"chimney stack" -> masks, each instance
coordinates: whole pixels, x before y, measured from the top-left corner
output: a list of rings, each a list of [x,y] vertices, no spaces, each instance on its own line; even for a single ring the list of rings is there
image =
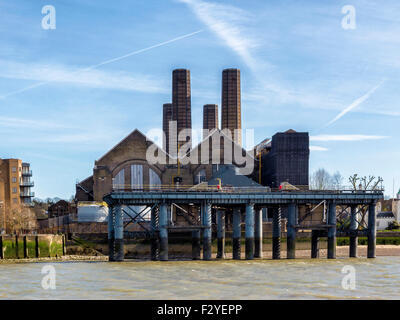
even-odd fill
[[[177,133],[176,141],[181,130],[185,129],[189,129],[191,134],[192,123],[191,120],[191,96],[190,75],[190,71],[186,69],[177,69],[173,70],[172,83],[172,120],[176,121]],[[186,142],[184,141],[178,143],[178,149],[175,149],[178,151],[180,146]],[[190,140],[187,137],[186,141]],[[171,150],[171,146],[168,148]]]
[[[170,103],[167,103],[163,104],[163,130],[164,134],[163,147],[166,152],[169,153],[169,139],[170,135],[169,128],[169,123],[172,119],[172,104]]]
[[[240,69],[224,69],[222,75],[222,122],[221,126],[222,130],[225,129],[229,129],[232,135],[233,140],[239,145],[242,146],[241,105],[240,73]]]
[[[212,129],[214,129],[218,128],[218,105],[214,104],[207,104],[203,106],[203,139],[205,138]]]

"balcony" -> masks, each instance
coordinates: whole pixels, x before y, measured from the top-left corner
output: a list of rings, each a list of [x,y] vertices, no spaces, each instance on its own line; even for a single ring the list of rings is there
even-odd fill
[[[32,175],[32,171],[30,170],[23,170],[22,172],[22,176],[27,177],[31,177]]]
[[[35,195],[35,193],[33,192],[21,192],[20,195],[21,198],[34,197]]]
[[[20,183],[20,187],[34,187],[34,183],[33,181],[29,181],[27,182],[21,181]]]

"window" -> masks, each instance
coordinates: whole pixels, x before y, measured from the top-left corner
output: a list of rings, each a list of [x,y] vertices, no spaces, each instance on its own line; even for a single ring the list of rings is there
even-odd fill
[[[12,177],[12,183],[16,183],[17,182],[17,178],[16,177]]]
[[[12,167],[12,172],[15,173],[16,171],[16,167]]]
[[[161,185],[161,180],[157,173],[153,170],[154,169],[149,168],[149,179],[150,189],[159,189],[159,188]]]
[[[17,188],[12,188],[12,193],[17,193]]]
[[[17,198],[13,198],[13,203],[16,204],[18,202]]]
[[[143,166],[138,164],[133,164],[135,165],[131,165],[131,187],[134,189],[143,189]]]
[[[206,174],[205,169],[203,169],[199,171],[196,175],[194,180],[196,185],[197,184],[207,181],[206,180]]]
[[[118,172],[118,174],[114,177],[113,182],[113,189],[124,189],[125,180],[124,169],[123,169]]]

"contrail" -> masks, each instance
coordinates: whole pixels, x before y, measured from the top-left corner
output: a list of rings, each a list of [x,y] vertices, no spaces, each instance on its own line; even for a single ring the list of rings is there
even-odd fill
[[[325,127],[326,127],[332,124],[341,118],[346,114],[358,106],[370,97],[385,81],[385,79],[384,79],[376,86],[369,91],[364,95],[357,99],[351,104],[347,107],[341,112],[333,119],[328,123],[327,123]]]
[[[157,44],[138,50],[134,51],[118,57],[110,59],[88,67],[72,72],[72,74],[78,74],[82,72],[88,71],[110,63],[118,61],[134,55],[139,54],[152,49],[163,46],[170,43],[178,41],[182,39],[187,38],[199,33],[203,32],[203,29],[197,31],[177,37]],[[45,82],[40,82],[15,91],[13,91],[0,97],[0,100],[10,96],[44,85],[53,81],[43,81]]]

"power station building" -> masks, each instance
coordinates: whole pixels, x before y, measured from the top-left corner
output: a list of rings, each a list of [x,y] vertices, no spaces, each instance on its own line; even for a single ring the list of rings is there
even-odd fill
[[[190,133],[192,128],[190,70],[178,69],[172,72],[172,102],[166,102],[163,106],[163,117],[162,126],[165,136],[162,148],[157,146],[142,133],[136,129],[95,162],[92,175],[76,184],[76,201],[103,201],[103,196],[115,190],[161,190],[165,188],[194,188],[199,184],[216,178],[224,165],[235,168],[234,174],[243,174],[252,180],[255,185],[275,188],[285,181],[295,185],[308,186],[308,161],[309,157],[308,134],[291,131],[275,134],[271,140],[260,144],[255,149],[247,151],[242,148],[242,139],[241,135],[242,125],[240,81],[240,71],[236,69],[227,69],[222,72],[221,115],[221,124],[219,124],[218,104],[204,104],[203,109],[203,129],[208,130],[203,133],[203,141],[194,147],[189,136],[178,142],[179,133],[185,128]],[[152,148],[156,158],[162,158],[167,160],[159,162],[148,161],[148,148]],[[221,179],[222,187],[230,185],[227,181],[243,181],[239,179]],[[252,163],[252,172],[247,172],[244,168],[244,163]],[[225,129],[229,129],[233,136],[227,135]],[[181,148],[186,145],[185,150],[180,152]],[[190,163],[183,160],[190,158]],[[233,157],[225,157],[229,153]]]

